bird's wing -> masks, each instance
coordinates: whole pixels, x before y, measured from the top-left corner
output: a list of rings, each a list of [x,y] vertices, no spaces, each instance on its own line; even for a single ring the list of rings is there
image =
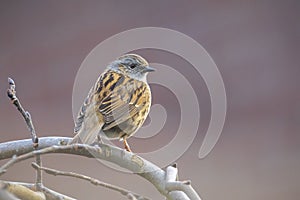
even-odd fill
[[[83,131],[83,129],[88,129],[88,127],[84,127],[84,123],[88,123],[86,122],[91,118],[87,115],[90,115],[95,112],[97,111],[92,109],[97,104],[101,102],[110,94],[112,90],[124,81],[124,77],[119,74],[109,71],[107,71],[101,74],[101,75],[96,82],[96,83],[90,90],[85,100],[80,109],[76,119],[75,122],[74,133],[76,134]]]
[[[87,108],[91,105],[92,96],[93,91],[93,87],[92,87],[89,92],[84,102],[81,107],[77,116],[76,121],[75,119],[74,133],[77,134],[81,128],[84,121],[84,120],[86,113]]]
[[[99,111],[103,116],[105,124],[102,128],[103,130],[107,130],[127,120],[138,113],[147,103],[147,97],[148,93],[144,91],[148,89],[146,84],[142,82],[129,82],[116,88],[112,91],[104,98],[99,107]]]

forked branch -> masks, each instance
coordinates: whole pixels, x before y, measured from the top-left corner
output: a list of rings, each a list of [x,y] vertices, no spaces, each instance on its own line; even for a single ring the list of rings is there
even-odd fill
[[[83,144],[63,145],[73,139],[71,138],[57,138],[53,137],[49,138],[40,138],[40,146],[44,148],[30,152],[30,143],[25,140],[14,141],[0,144],[0,151],[2,151],[0,159],[10,158],[17,152],[12,150],[12,146],[15,149],[21,148],[23,153],[25,153],[10,160],[0,168],[0,173],[3,172],[15,164],[33,157],[36,155],[59,153],[66,154],[70,154],[82,156],[90,158],[95,158],[115,163],[121,167],[131,171],[144,178],[153,184],[157,188],[160,193],[170,199],[180,199],[184,200],[186,199],[199,200],[200,198],[190,184],[184,192],[171,187],[167,187],[168,184],[177,183],[177,178],[174,178],[174,175],[167,179],[167,172],[161,169],[152,163],[137,155],[114,146],[102,144],[98,146],[92,146]],[[192,193],[194,198],[189,198]],[[186,182],[182,182],[179,184],[186,184]],[[5,146],[9,146],[11,148],[5,148]],[[188,191],[186,195],[186,191]]]

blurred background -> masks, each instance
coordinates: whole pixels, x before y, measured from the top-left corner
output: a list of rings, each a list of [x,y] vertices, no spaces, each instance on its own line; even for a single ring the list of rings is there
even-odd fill
[[[230,200],[228,199],[258,200],[297,199],[300,194],[300,133],[300,84],[299,80],[300,70],[299,54],[300,50],[300,1],[216,1],[113,1],[18,1],[0,0],[0,128],[1,142],[19,139],[28,138],[29,134],[21,116],[10,103],[6,95],[7,77],[13,77],[16,83],[18,95],[26,109],[31,112],[38,136],[72,136],[73,125],[72,108],[72,91],[76,73],[84,59],[92,49],[102,41],[115,34],[132,28],[150,26],[170,28],[181,32],[193,38],[205,48],[217,65],[223,78],[226,90],[228,105],[227,116],[221,137],[212,152],[203,160],[198,159],[198,152],[208,126],[210,115],[210,100],[208,91],[203,79],[185,68],[191,67],[188,63],[179,57],[170,53],[156,50],[143,50],[137,51],[151,62],[162,63],[173,67],[186,76],[193,86],[198,98],[201,111],[201,118],[198,134],[190,148],[177,160],[180,180],[191,179],[194,187],[204,200],[217,199]],[[82,173],[99,179],[103,181],[121,186],[154,199],[163,199],[153,186],[138,176],[115,171],[94,160],[63,155],[43,155],[43,164],[48,167]],[[180,119],[180,109],[176,100],[167,89],[152,84],[153,102],[164,106],[168,112],[168,119],[163,129],[156,135],[148,139],[131,138],[129,142],[134,152],[147,152],[164,146],[173,138]],[[79,199],[126,199],[119,194],[80,180],[44,175],[44,185]],[[30,164],[31,160],[16,164],[0,179],[33,182],[35,174]]]

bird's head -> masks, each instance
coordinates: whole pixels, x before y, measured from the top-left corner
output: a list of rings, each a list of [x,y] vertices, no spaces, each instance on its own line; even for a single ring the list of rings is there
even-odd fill
[[[149,66],[148,62],[142,57],[136,54],[125,54],[113,62],[108,66],[108,69],[110,69],[128,76],[131,78],[138,79],[136,80],[146,81],[146,77],[149,71],[150,72],[155,71],[155,69]]]

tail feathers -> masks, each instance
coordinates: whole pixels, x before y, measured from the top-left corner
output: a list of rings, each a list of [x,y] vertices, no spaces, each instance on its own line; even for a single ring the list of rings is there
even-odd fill
[[[96,141],[97,135],[99,133],[95,133],[91,132],[91,133],[84,135],[79,134],[81,133],[76,134],[72,140],[68,143],[69,145],[79,143],[86,144],[90,144],[94,143],[95,139]]]
[[[97,138],[97,134],[98,136],[100,129],[101,131],[101,127],[96,126],[90,130],[86,131],[84,130],[80,130],[69,143],[70,144],[82,143],[85,144],[90,144],[94,143]]]

